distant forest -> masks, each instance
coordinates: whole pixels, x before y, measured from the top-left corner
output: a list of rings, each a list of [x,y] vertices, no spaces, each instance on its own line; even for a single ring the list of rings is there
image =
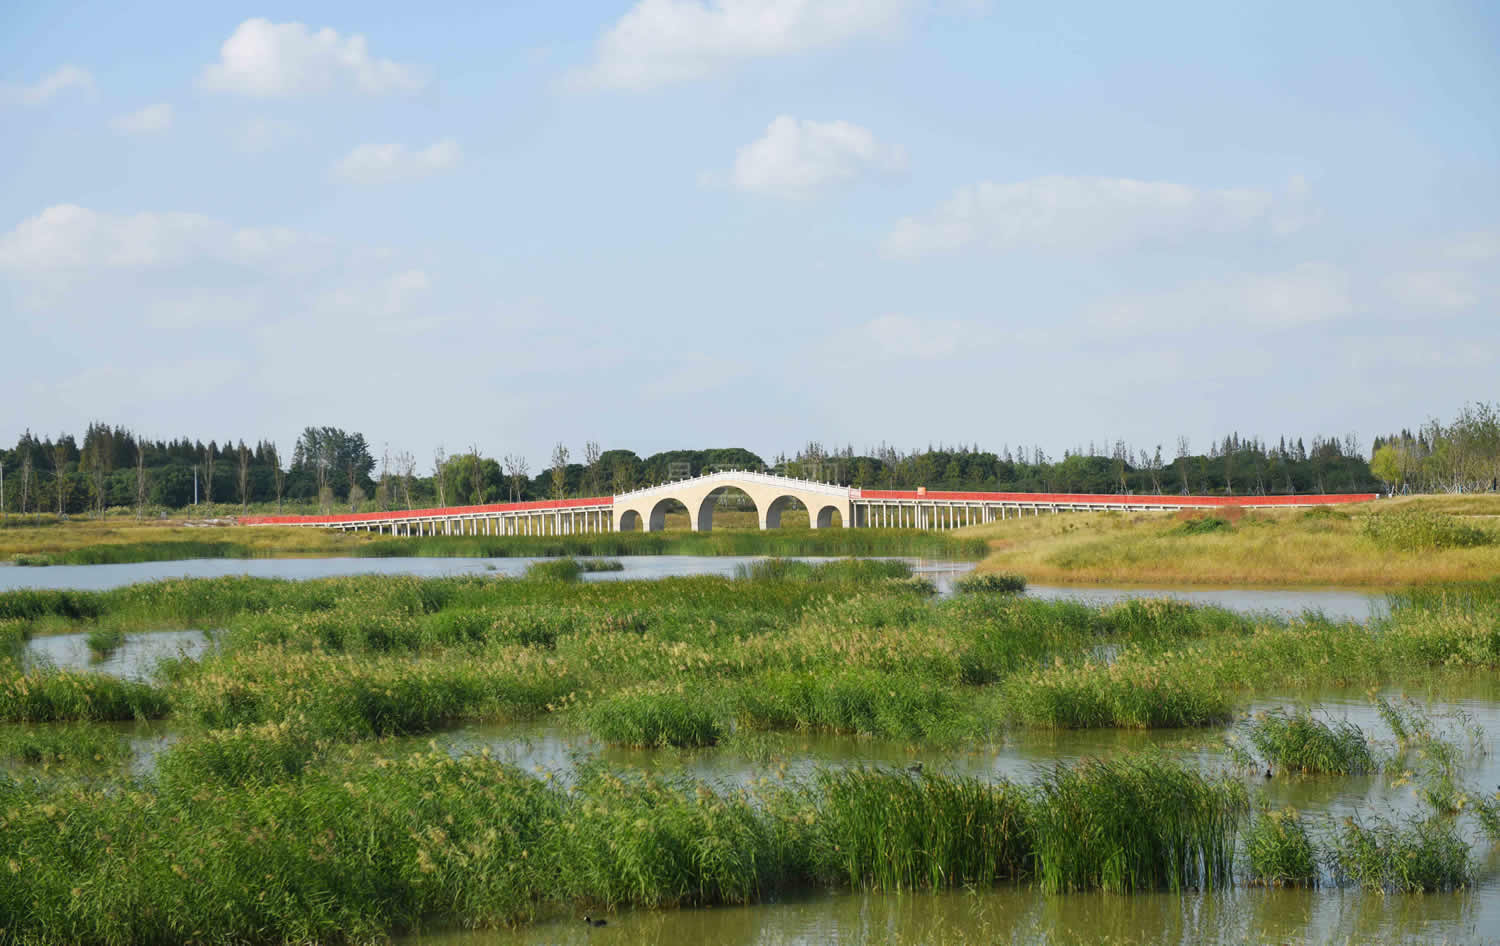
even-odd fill
[[[1183,437],[1171,448],[1136,449],[1124,443],[1079,445],[1055,459],[1038,448],[940,446],[904,451],[884,445],[861,452],[809,442],[793,454],[766,458],[742,448],[667,451],[643,458],[628,450],[606,450],[589,441],[579,455],[558,443],[546,468],[533,472],[525,457],[487,457],[476,449],[450,454],[440,448],[422,464],[409,452],[374,454],[365,435],[332,427],[307,427],[286,455],[270,440],[150,440],[100,422],[89,426],[80,440],[71,434],[40,438],[28,430],[10,450],[0,450],[4,474],[3,512],[99,513],[117,507],[154,512],[200,504],[215,509],[360,511],[611,494],[722,469],[756,469],[862,488],[1159,494],[1298,494],[1328,492],[1493,490],[1500,475],[1500,418],[1490,405],[1465,406],[1453,423],[1433,421],[1417,430],[1377,438],[1368,461],[1355,436],[1280,437],[1274,442],[1231,434],[1195,453]]]

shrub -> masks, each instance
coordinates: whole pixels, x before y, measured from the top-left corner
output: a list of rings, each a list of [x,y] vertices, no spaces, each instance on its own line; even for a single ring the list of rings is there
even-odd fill
[[[1171,533],[1182,536],[1194,536],[1212,534],[1232,530],[1232,525],[1228,519],[1221,516],[1206,516],[1187,519],[1179,524]]]

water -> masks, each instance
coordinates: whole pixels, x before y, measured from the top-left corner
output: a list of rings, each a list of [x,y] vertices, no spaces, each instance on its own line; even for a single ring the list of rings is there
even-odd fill
[[[87,635],[83,633],[64,634],[36,637],[27,642],[22,652],[22,665],[28,669],[45,666],[71,670],[89,670],[138,681],[148,680],[159,661],[167,657],[185,656],[196,659],[204,653],[209,644],[208,636],[201,630],[167,630],[151,632],[126,634],[122,645],[103,656],[94,654],[87,645]]]
[[[103,590],[135,583],[169,578],[241,576],[306,579],[372,574],[427,576],[478,575],[518,576],[538,558],[410,558],[207,559],[103,565],[0,568],[0,591],[27,588]],[[1383,593],[1341,589],[1309,589],[1303,590],[1073,587],[1044,585],[1028,587],[1028,596],[1102,603],[1129,597],[1169,597],[1246,612],[1268,612],[1286,616],[1317,610],[1332,619],[1364,621],[1380,613],[1384,602]],[[663,556],[618,556],[624,571],[585,574],[585,581],[639,580],[692,575],[734,576],[737,567],[760,560],[754,556]],[[909,559],[917,574],[931,578],[943,594],[951,593],[953,581],[974,568],[972,563]]]
[[[1064,943],[1500,943],[1500,889],[1494,880],[1500,856],[1473,831],[1480,879],[1472,890],[1441,894],[1384,896],[1328,886],[1314,890],[1271,890],[1243,887],[1208,893],[1077,894],[1049,895],[1025,884],[958,892],[889,894],[814,892],[745,907],[622,912],[609,915],[606,929],[585,928],[580,910],[559,912],[518,930],[432,933],[402,939],[409,946],[520,946],[526,944],[662,943],[750,944],[1059,942]],[[466,726],[430,738],[453,753],[485,748],[532,771],[550,772],[565,784],[582,761],[599,758],[611,769],[690,775],[731,785],[761,778],[794,778],[817,765],[879,764],[902,767],[919,760],[930,769],[1029,782],[1049,763],[1155,745],[1210,769],[1227,766],[1226,757],[1215,748],[1231,729],[1179,731],[1069,731],[1012,733],[997,744],[942,751],[902,743],[823,734],[793,734],[769,738],[753,760],[732,745],[714,750],[630,750],[607,747],[546,722],[521,726]],[[1390,700],[1411,698],[1425,705],[1441,733],[1462,743],[1465,722],[1482,726],[1485,734],[1464,760],[1462,776],[1470,785],[1491,790],[1500,780],[1500,680],[1480,675],[1447,676],[1405,692],[1393,689],[1380,694]],[[1317,821],[1353,815],[1394,817],[1420,810],[1412,788],[1387,775],[1355,777],[1243,774],[1252,791],[1274,806],[1293,805]],[[1394,740],[1364,692],[1338,689],[1258,699],[1249,711],[1310,704],[1324,717],[1350,719],[1376,741],[1379,754],[1395,754]]]

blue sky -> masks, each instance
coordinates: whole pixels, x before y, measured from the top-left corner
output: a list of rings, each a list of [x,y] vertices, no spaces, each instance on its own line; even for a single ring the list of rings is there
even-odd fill
[[[737,443],[770,455],[816,438],[832,444],[971,442],[1063,448],[1119,438],[1148,449],[1187,436],[1377,433],[1500,396],[1500,9],[1489,3],[1012,6],[950,0],[644,0],[640,2],[456,6],[400,4],[8,4],[0,25],[0,337],[5,339],[0,440],[107,420],[154,436],[269,437],[288,445],[302,425],[335,424],[423,457],[437,444],[544,459],[554,440],[640,450]]]

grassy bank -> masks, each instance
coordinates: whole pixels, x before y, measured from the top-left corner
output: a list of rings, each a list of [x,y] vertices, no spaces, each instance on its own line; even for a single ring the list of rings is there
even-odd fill
[[[1391,588],[1425,583],[1482,580],[1500,573],[1500,497],[1417,498],[1304,510],[1203,513],[1075,513],[1022,518],[960,530],[958,534],[984,539],[991,548],[978,570],[1021,573],[1033,583],[1141,584],[1163,586],[1354,586]]]
[[[606,533],[565,536],[453,536],[397,537],[284,527],[207,527],[80,520],[43,526],[14,525],[0,531],[0,561],[20,565],[85,565],[214,558],[343,557],[604,557],[630,555],[914,556],[969,561],[984,556],[987,547],[983,540],[918,530],[864,530],[787,528],[764,532],[754,529],[726,529],[708,532]]]

